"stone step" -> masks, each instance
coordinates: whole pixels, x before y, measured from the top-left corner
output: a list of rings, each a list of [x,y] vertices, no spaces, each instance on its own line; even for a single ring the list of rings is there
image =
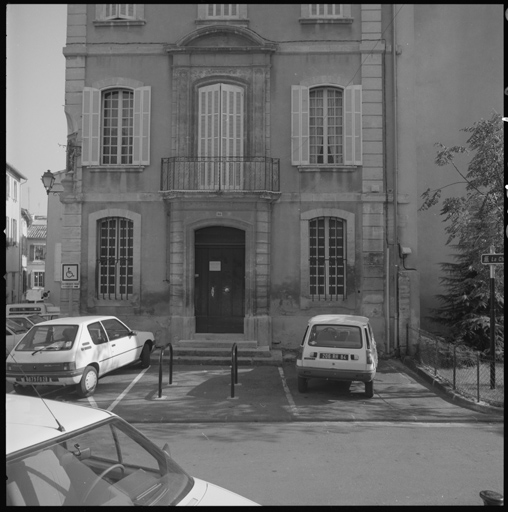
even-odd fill
[[[235,340],[226,340],[228,339],[214,340],[195,339],[191,340],[180,340],[174,343],[173,344],[173,349],[181,349],[220,348],[231,350],[235,342],[238,350],[249,349],[258,349],[257,341]]]
[[[232,354],[232,349],[228,347],[223,348],[219,347],[196,348],[175,346],[177,347],[173,347],[173,356],[212,356],[227,357],[231,358]],[[270,349],[262,347],[264,348],[237,348],[236,354],[238,358],[243,357],[261,357],[265,358],[270,357]],[[169,348],[165,350],[169,355]]]
[[[192,355],[183,355],[173,351],[173,365],[202,365],[231,366],[231,353],[226,356],[222,355],[211,355],[214,353],[195,353]],[[279,350],[268,351],[268,356],[266,356],[266,351],[262,351],[264,355],[242,355],[238,354],[237,360],[238,366],[262,366],[267,365],[278,366],[282,365],[282,352]],[[151,361],[152,365],[158,365],[160,358],[160,351],[157,349],[152,352]],[[163,366],[169,365],[169,350],[166,349],[163,354]]]

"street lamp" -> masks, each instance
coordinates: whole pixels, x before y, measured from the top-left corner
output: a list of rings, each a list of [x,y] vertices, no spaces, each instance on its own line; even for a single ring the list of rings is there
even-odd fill
[[[48,170],[42,175],[41,180],[48,194],[48,196],[55,182],[55,177],[53,173],[49,170]],[[52,192],[55,193],[57,192]]]

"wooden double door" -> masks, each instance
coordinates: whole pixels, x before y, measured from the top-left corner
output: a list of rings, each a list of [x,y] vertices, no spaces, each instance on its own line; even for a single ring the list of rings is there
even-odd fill
[[[194,299],[197,333],[244,333],[245,301],[245,232],[234,228],[213,227],[196,230],[195,253],[195,295]]]

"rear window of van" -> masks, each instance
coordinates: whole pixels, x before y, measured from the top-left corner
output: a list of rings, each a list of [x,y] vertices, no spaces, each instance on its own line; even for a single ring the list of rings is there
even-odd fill
[[[310,331],[308,345],[318,347],[341,348],[353,348],[358,349],[362,347],[362,339],[360,327],[345,325],[314,325]]]

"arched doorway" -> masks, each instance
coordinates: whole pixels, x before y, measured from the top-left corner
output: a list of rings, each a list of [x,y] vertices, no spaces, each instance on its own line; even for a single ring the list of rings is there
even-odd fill
[[[196,333],[244,333],[245,299],[245,232],[239,229],[219,226],[213,226],[195,230],[195,288],[194,300],[196,323]]]

